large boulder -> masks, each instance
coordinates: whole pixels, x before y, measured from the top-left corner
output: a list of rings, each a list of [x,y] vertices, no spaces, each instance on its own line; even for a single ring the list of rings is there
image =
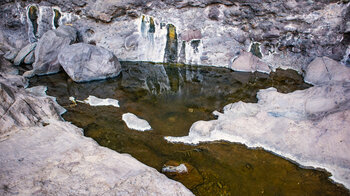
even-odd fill
[[[51,30],[45,33],[38,42],[37,46],[35,50],[35,61],[33,65],[33,70],[24,74],[28,77],[35,75],[42,75],[56,73],[60,70],[60,65],[58,61],[58,55],[62,48],[66,46],[75,42],[77,36],[77,32],[75,28],[71,26],[64,25],[55,30]]]
[[[261,61],[258,57],[253,55],[252,53],[244,51],[242,51],[240,55],[229,67],[231,69],[236,71],[251,72],[260,71],[258,72],[270,73],[271,71],[267,64]]]
[[[68,75],[76,82],[82,82],[96,80],[104,79],[112,77],[118,76],[121,70],[121,65],[118,60],[116,56],[111,52],[103,48],[88,44],[82,43],[79,43],[67,46],[59,53],[58,58],[59,62]]]
[[[332,81],[350,81],[350,68],[347,67],[334,60],[327,57],[316,57],[305,69],[305,76],[304,81],[313,84],[317,84],[326,83]]]

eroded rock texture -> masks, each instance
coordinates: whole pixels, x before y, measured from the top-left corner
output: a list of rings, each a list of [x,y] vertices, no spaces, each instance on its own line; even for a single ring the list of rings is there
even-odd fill
[[[226,0],[214,1],[210,0],[194,1],[185,0],[179,1],[162,1],[158,0],[138,1],[104,1],[100,0],[92,1],[64,1],[49,1],[33,1],[17,3],[10,1],[2,3],[1,8],[2,20],[1,30],[5,33],[5,37],[16,37],[10,41],[9,46],[18,48],[30,41],[33,33],[33,26],[29,13],[31,6],[36,6],[38,29],[35,37],[39,39],[48,30],[64,24],[71,24],[78,29],[79,41],[95,44],[110,50],[122,60],[130,60],[164,62],[178,62],[194,64],[230,66],[242,50],[249,51],[255,54],[273,70],[277,67],[290,67],[300,71],[303,65],[310,63],[315,57],[325,56],[344,63],[350,62],[349,57],[350,30],[349,25],[350,12],[349,1],[286,1],[233,1]],[[171,24],[177,39],[170,43],[167,38],[168,34],[167,29]],[[27,34],[23,39],[18,36]],[[16,44],[13,40],[18,40]]]

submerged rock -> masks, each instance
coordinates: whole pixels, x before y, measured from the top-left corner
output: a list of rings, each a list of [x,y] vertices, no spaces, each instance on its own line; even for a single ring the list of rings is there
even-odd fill
[[[140,131],[145,131],[150,130],[152,129],[148,122],[146,120],[142,119],[141,119],[135,115],[131,113],[127,113],[122,115],[122,119],[126,124],[128,128]]]
[[[188,172],[187,167],[183,164],[181,164],[177,166],[169,166],[165,165],[162,169],[162,172],[167,173],[165,172],[178,173],[186,173]]]
[[[350,81],[350,68],[341,64],[338,62],[334,60],[327,57],[317,57],[306,67],[305,72],[306,72],[305,77],[305,81],[312,84],[317,84],[324,83],[332,81]]]
[[[203,178],[196,168],[195,168],[191,165],[188,163],[181,163],[174,161],[167,161],[164,165],[162,169],[162,173],[166,174],[169,178],[173,179],[182,183],[187,187],[191,189],[195,188],[198,185],[203,183]]]
[[[36,74],[39,75],[49,74],[56,73],[60,70],[60,65],[58,61],[58,55],[62,48],[76,41],[77,32],[75,28],[71,26],[61,26],[57,29],[46,32],[40,39],[35,50],[35,61],[33,65],[33,70],[25,73],[25,76],[32,76]]]
[[[249,52],[242,51],[240,55],[229,67],[231,69],[236,71],[253,72],[257,71],[265,73],[270,73],[271,71],[267,64],[263,62],[256,56]]]
[[[63,48],[58,57],[59,61],[63,68],[66,72],[74,81],[78,82],[82,82],[96,80],[104,79],[113,77],[118,76],[121,70],[121,66],[116,56],[111,52],[103,48],[92,45],[82,43],[78,43]]]

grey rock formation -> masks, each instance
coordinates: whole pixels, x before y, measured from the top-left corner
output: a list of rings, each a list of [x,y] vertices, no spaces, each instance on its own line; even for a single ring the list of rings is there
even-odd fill
[[[121,70],[121,66],[116,56],[111,52],[103,48],[92,45],[81,43],[70,45],[63,48],[59,54],[58,57],[59,62],[68,75],[75,81],[80,82],[103,79],[118,76]]]
[[[0,82],[4,84],[5,85],[19,87],[26,88],[28,85],[28,80],[22,76],[18,75],[14,75],[11,73],[7,73],[1,72],[0,75]]]
[[[271,71],[267,64],[263,62],[257,57],[252,54],[253,53],[242,51],[239,57],[236,59],[234,61],[229,67],[229,68],[234,70],[236,71],[253,72],[257,71],[266,73],[270,73]]]
[[[182,53],[176,56],[176,61],[191,64],[229,66],[241,50],[249,51],[251,44],[256,42],[260,43],[261,60],[274,70],[278,67],[291,68],[301,71],[302,66],[308,64],[317,56],[326,56],[335,60],[348,62],[350,50],[347,50],[350,42],[348,28],[350,13],[350,3],[346,1],[276,1],[261,1],[257,2],[249,1],[206,0],[196,1],[161,1],[157,0],[139,1],[104,1],[100,0],[92,1],[70,1],[62,0],[58,1],[46,0],[34,4],[38,10],[37,23],[38,27],[37,38],[41,38],[43,33],[51,28],[55,28],[55,18],[54,9],[58,10],[61,17],[56,20],[57,25],[72,23],[79,29],[79,40],[88,43],[92,43],[110,50],[122,60],[128,60],[162,62],[164,58],[167,33],[165,27],[169,24],[174,25],[178,36],[177,51]],[[2,21],[2,30],[6,37],[14,37],[22,33],[26,26],[29,41],[32,34],[33,25],[28,17],[28,3],[15,4],[11,1],[0,6],[3,11],[1,16],[8,19]],[[192,41],[200,40],[198,45],[193,46]],[[9,45],[15,46],[12,40],[20,40],[12,38]]]
[[[339,81],[341,82],[350,81],[350,68],[343,65],[338,62],[331,59],[327,57],[316,57],[305,69],[305,81],[312,84],[317,84],[326,83],[332,81]]]
[[[21,127],[38,125],[43,123],[49,119],[60,119],[60,112],[64,110],[56,103],[52,97],[38,97],[24,92],[24,89],[19,89],[5,83],[1,83],[0,92],[1,96],[0,115],[1,116],[0,123],[1,128],[0,135],[6,134],[16,127]]]
[[[27,76],[31,76],[35,74],[41,75],[46,74],[57,73],[60,69],[60,65],[58,61],[58,55],[62,48],[76,41],[76,29],[73,27],[64,25],[55,30],[51,30],[45,33],[39,41],[35,50],[35,61],[33,65],[33,70],[26,74]]]
[[[19,65],[23,62],[27,55],[32,52],[35,48],[37,44],[38,43],[32,43],[30,44],[29,44],[21,49],[18,53],[15,59],[14,60],[14,65],[18,66]]]
[[[12,49],[12,50],[7,51],[4,56],[5,59],[11,61],[13,61],[16,57],[19,52],[20,51],[16,49]]]
[[[11,63],[2,56],[4,55],[0,55],[0,72],[7,74],[14,74],[14,75],[18,74],[18,69],[12,66],[12,63]]]

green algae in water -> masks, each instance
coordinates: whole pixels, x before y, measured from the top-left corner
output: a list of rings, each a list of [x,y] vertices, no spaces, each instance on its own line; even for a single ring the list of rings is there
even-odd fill
[[[48,85],[48,94],[57,97],[58,102],[66,108],[68,112],[63,116],[65,120],[83,128],[86,136],[94,138],[100,145],[108,147],[121,153],[128,153],[142,162],[160,171],[165,163],[184,163],[194,168],[193,172],[179,176],[167,174],[171,178],[181,182],[197,195],[349,195],[348,191],[342,186],[331,182],[328,178],[330,174],[324,171],[303,169],[288,161],[261,149],[249,149],[244,145],[225,142],[202,143],[196,146],[190,145],[166,143],[163,136],[187,136],[191,125],[198,120],[210,120],[215,118],[211,113],[215,110],[219,110],[227,104],[239,101],[256,102],[256,94],[259,89],[274,87],[280,92],[286,93],[309,87],[295,71],[288,71],[279,70],[269,75],[258,73],[239,73],[223,68],[167,65],[139,62],[122,62],[122,74],[117,78],[106,80],[79,84],[74,82],[64,73],[54,75],[31,78],[31,85]],[[92,107],[86,104],[72,105],[68,98],[73,96],[79,99],[86,99],[90,94],[102,98],[113,98],[119,100],[121,108],[109,107]],[[143,132],[128,129],[120,116],[127,112],[131,112],[148,121],[152,127],[153,131]]]

